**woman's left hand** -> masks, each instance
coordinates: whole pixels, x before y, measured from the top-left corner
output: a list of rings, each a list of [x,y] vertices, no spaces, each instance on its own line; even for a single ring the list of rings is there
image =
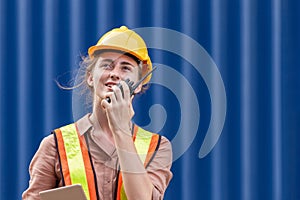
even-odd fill
[[[117,86],[113,86],[113,93],[111,93],[108,97],[112,100],[109,104],[104,98],[101,103],[101,104],[104,109],[105,109],[108,120],[109,125],[111,130],[113,134],[122,134],[120,133],[131,135],[131,120],[134,114],[134,111],[132,107],[132,99],[130,96],[130,91],[128,86],[124,81],[120,81],[121,86],[122,85],[124,97],[123,97],[121,89]]]

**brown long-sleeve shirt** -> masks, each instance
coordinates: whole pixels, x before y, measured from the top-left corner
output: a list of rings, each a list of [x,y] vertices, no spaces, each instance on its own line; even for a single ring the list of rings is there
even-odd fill
[[[118,166],[119,165],[117,152],[115,147],[105,135],[95,133],[92,124],[89,119],[89,115],[87,115],[76,122],[80,134],[87,134],[89,140],[90,152],[95,170],[99,195],[100,199],[109,200],[115,199],[116,182]],[[40,200],[39,192],[45,190],[62,186],[62,181],[59,162],[53,134],[51,134],[43,139],[38,150],[31,161],[29,169],[30,177],[29,186],[22,196],[22,200]],[[170,142],[164,137],[162,137],[161,143],[157,152],[154,158],[146,170],[154,186],[152,198],[156,200],[163,199],[164,193],[172,177],[172,173],[170,170],[172,162],[172,151]]]

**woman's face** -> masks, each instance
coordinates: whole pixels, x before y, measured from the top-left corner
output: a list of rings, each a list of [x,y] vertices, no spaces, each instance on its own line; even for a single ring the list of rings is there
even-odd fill
[[[99,55],[98,61],[97,61],[93,70],[89,73],[88,77],[87,82],[93,89],[94,97],[102,99],[106,98],[108,94],[113,91],[112,88],[113,85],[117,85],[121,80],[126,80],[127,78],[136,83],[139,77],[139,67],[136,61],[132,58],[121,53],[115,52],[104,52]],[[142,86],[141,85],[134,91],[137,93],[140,91]]]

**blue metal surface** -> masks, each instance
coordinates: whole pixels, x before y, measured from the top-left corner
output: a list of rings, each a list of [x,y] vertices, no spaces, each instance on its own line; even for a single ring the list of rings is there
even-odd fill
[[[89,1],[71,0],[52,0],[37,1],[29,0],[2,0],[0,4],[0,156],[0,199],[21,199],[21,195],[28,185],[29,178],[28,166],[43,137],[49,134],[51,130],[73,121],[72,100],[72,93],[58,88],[53,80],[62,75],[62,80],[67,81],[71,79],[73,71],[77,69],[80,56],[87,54],[87,48],[96,43],[100,35],[113,28],[124,24],[131,28],[158,27],[170,29],[186,35],[202,46],[210,56],[218,68],[225,87],[227,112],[224,127],[221,135],[213,150],[206,156],[200,159],[198,154],[211,121],[212,109],[212,100],[205,80],[187,60],[171,52],[167,52],[161,49],[149,49],[153,62],[170,67],[187,80],[191,86],[199,104],[200,116],[198,131],[190,146],[178,159],[174,160],[172,169],[174,176],[165,194],[165,199],[250,200],[270,199],[274,200],[289,199],[300,199],[300,156],[300,133],[300,78],[300,63],[299,59],[300,45],[300,3],[296,0],[269,0],[265,1],[235,0],[217,0],[207,1],[189,0],[181,1],[167,0],[141,1],[93,0]],[[156,118],[148,117],[148,112],[152,105],[161,105],[155,108],[165,110],[157,118],[166,120],[160,132],[171,140],[175,137],[180,126],[182,114],[181,110],[189,101],[189,96],[184,93],[186,88],[178,89],[186,96],[184,105],[178,100],[176,95],[169,88],[154,83],[146,93],[134,101],[136,112],[134,120],[144,127]],[[196,113],[191,112],[191,118]]]

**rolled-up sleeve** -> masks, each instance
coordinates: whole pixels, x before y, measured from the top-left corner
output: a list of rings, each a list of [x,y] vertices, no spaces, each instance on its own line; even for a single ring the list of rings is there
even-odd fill
[[[39,192],[45,190],[50,189],[56,187],[57,183],[57,177],[55,167],[57,158],[57,154],[55,146],[54,136],[51,134],[43,139],[40,145],[38,150],[35,154],[30,164],[29,169],[30,179],[29,183],[29,187],[23,192],[22,197],[23,200],[40,200]]]
[[[155,200],[159,200],[163,199],[166,189],[173,175],[171,171],[172,161],[172,149],[171,144],[168,139],[162,136],[161,143],[157,152],[154,158],[147,168],[147,171],[151,179],[153,186],[154,186],[152,194],[152,199]]]

